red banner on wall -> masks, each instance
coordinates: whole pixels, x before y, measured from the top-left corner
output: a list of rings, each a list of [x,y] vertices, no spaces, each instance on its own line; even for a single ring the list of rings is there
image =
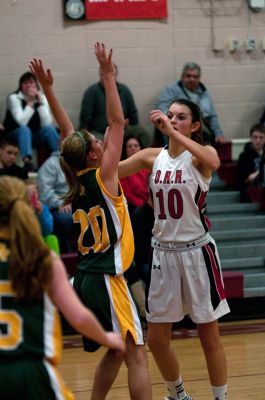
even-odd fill
[[[86,5],[86,19],[91,20],[100,20],[123,19],[155,19],[157,18],[161,19],[167,17],[167,0],[86,0],[85,7]]]

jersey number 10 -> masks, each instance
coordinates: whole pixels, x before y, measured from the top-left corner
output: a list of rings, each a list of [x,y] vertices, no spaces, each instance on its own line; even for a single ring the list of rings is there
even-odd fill
[[[169,216],[174,219],[179,219],[182,217],[183,213],[183,202],[181,194],[179,190],[175,189],[171,189],[168,193],[168,197],[167,202]],[[158,198],[159,204],[160,213],[158,214],[158,218],[162,220],[163,220],[167,219],[166,210],[165,212],[164,196],[163,189],[161,189],[157,192],[156,193],[156,197]]]

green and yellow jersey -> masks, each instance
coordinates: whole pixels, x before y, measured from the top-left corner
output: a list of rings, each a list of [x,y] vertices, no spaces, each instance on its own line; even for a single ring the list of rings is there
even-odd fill
[[[15,359],[46,359],[54,365],[58,364],[61,352],[61,327],[59,314],[48,296],[45,292],[39,300],[17,300],[13,291],[11,283],[9,279],[8,269],[10,250],[9,239],[6,233],[0,232],[0,361]]]
[[[124,196],[120,183],[119,186],[120,195],[116,197],[111,195],[104,186],[100,178],[99,169],[93,168],[89,168],[78,173],[78,178],[82,186],[82,190],[77,201],[74,201],[72,205],[74,223],[77,224],[78,236],[78,245],[79,259],[77,268],[84,271],[113,275],[120,275],[129,268],[132,262],[134,254],[134,245],[133,234],[125,197]]]

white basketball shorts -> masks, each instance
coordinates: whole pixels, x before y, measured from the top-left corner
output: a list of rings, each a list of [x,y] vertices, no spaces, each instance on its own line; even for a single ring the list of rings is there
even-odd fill
[[[152,248],[153,252],[149,288],[147,284],[147,295],[146,302],[147,320],[151,322],[177,322],[182,320],[186,314],[189,314],[192,320],[196,323],[205,323],[213,321],[230,312],[226,299],[219,257],[215,242],[208,233],[206,242],[201,240],[185,244],[180,246],[173,243],[160,243],[156,240],[152,238]]]

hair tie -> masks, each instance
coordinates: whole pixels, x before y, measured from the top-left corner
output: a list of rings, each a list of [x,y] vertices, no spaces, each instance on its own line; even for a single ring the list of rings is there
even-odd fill
[[[74,134],[75,135],[79,137],[81,139],[83,147],[84,153],[86,153],[87,148],[87,144],[81,132],[77,131],[75,131]]]

